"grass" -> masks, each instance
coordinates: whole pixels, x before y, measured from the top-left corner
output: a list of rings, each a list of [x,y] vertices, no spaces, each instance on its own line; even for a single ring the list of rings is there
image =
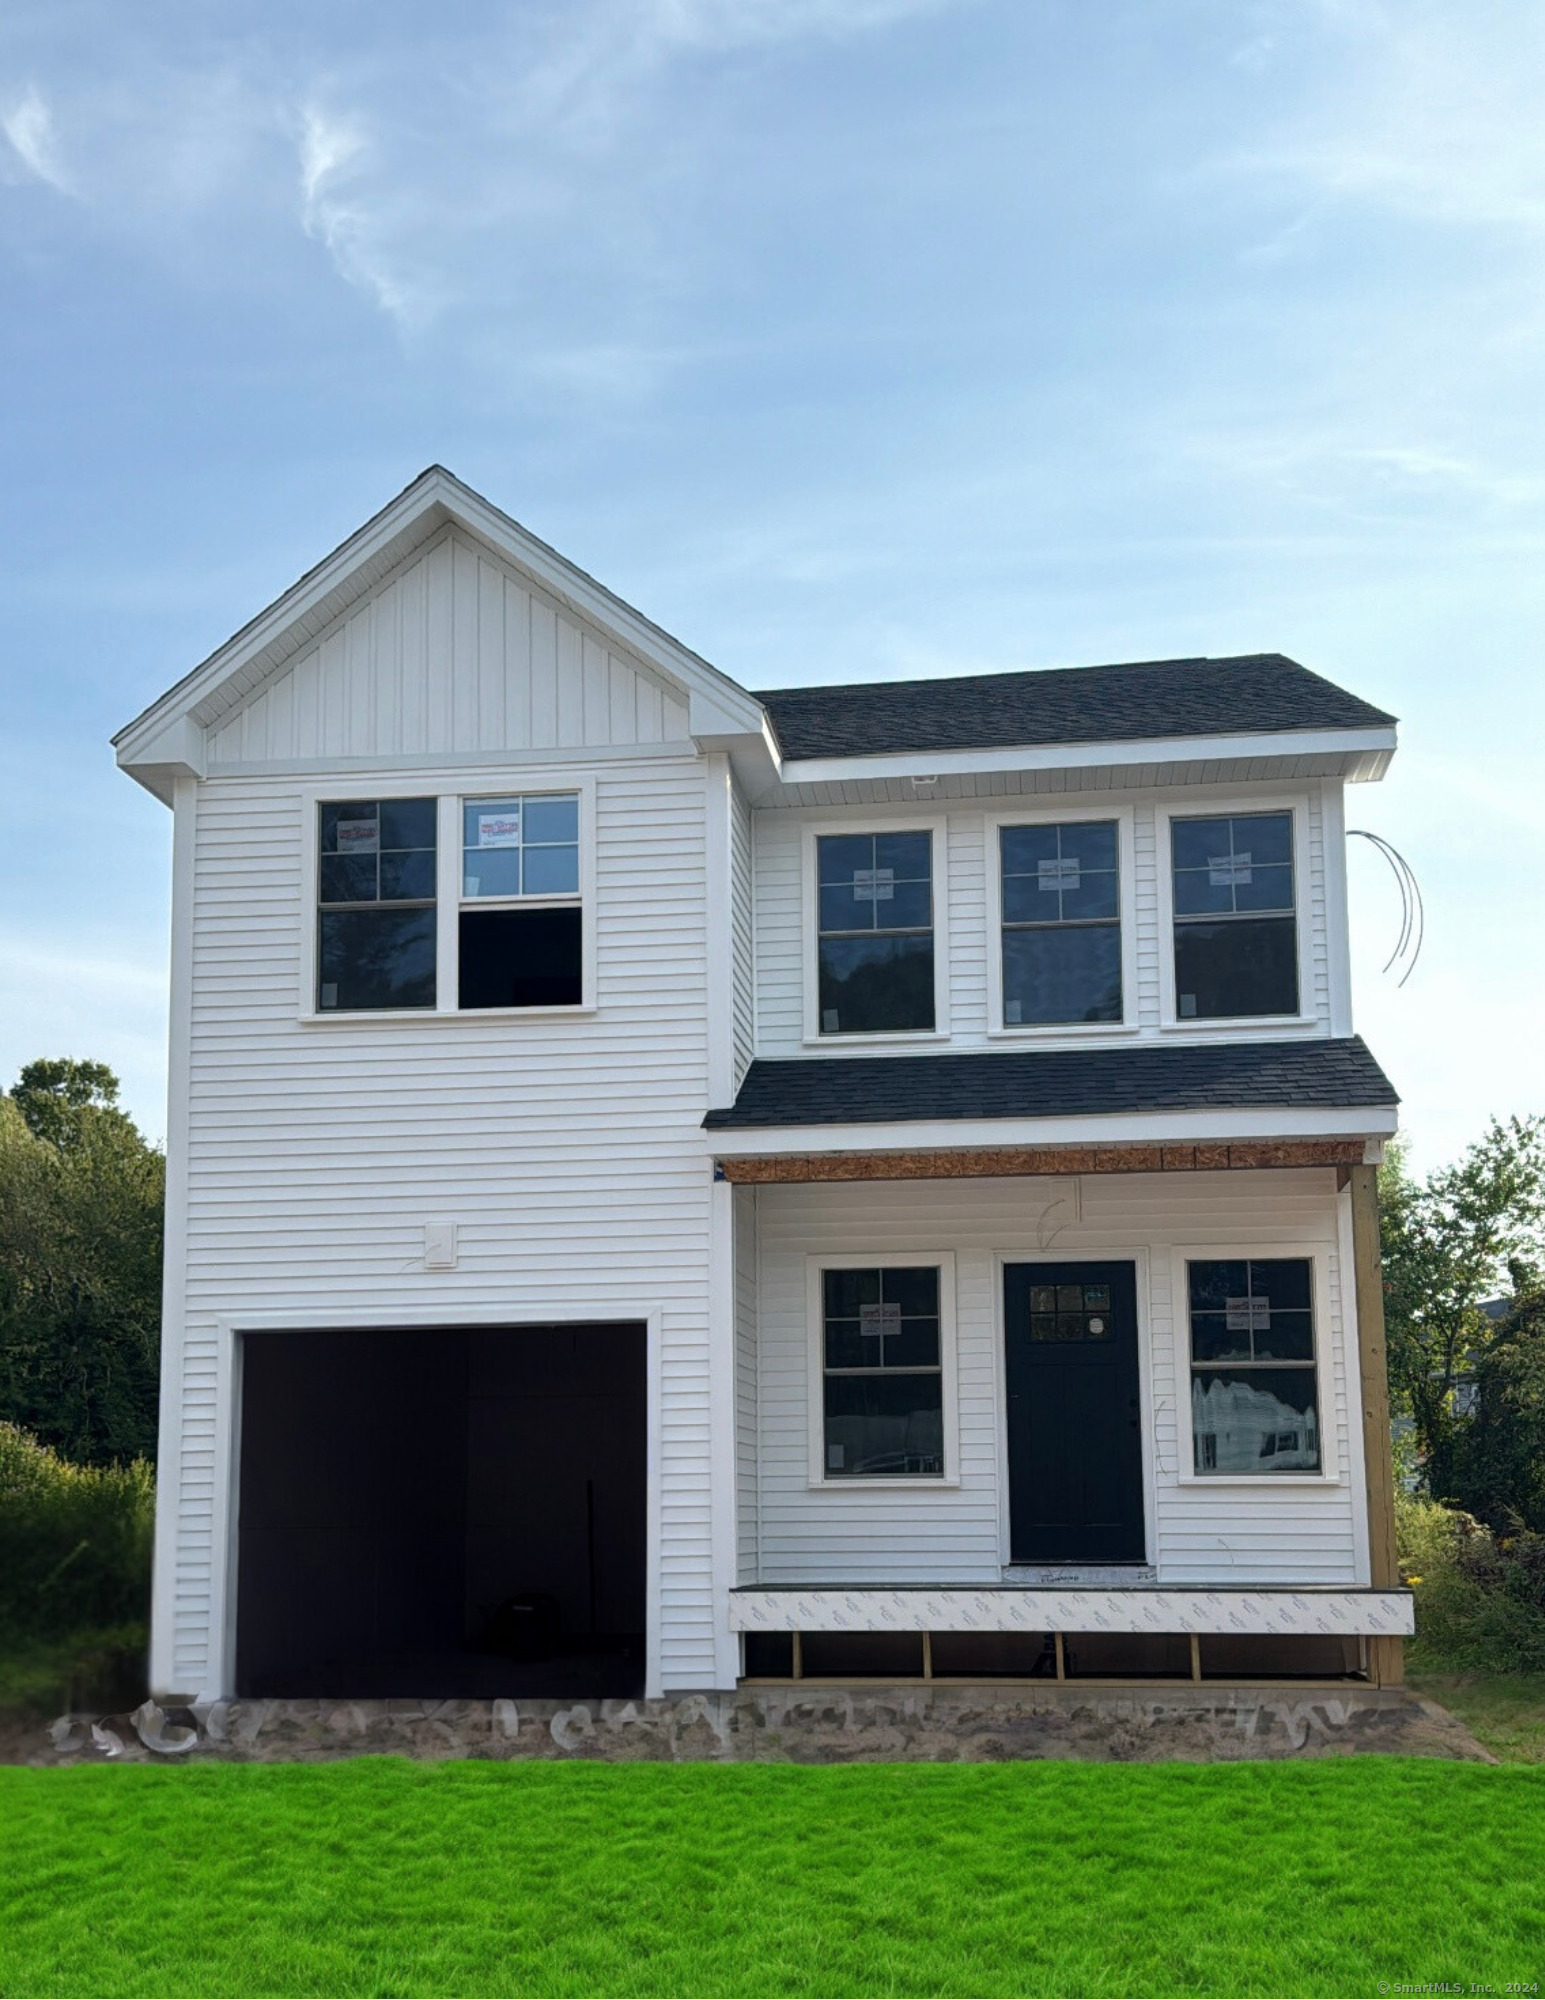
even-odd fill
[[[1545,1765],[1545,1675],[1506,1674],[1498,1675],[1423,1670],[1410,1673],[1411,1685],[1443,1705],[1462,1720],[1482,1744],[1504,1761]]]
[[[366,1995],[1375,1994],[1384,1982],[1540,1983],[1545,1973],[1545,1776],[1526,1769],[1364,1758],[1300,1764],[771,1767],[414,1764],[385,1758],[317,1766],[94,1767],[0,1771],[0,1991],[14,1995]]]

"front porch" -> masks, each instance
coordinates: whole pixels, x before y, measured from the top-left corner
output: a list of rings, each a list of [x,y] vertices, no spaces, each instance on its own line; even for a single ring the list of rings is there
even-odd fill
[[[719,1159],[735,1220],[737,1561],[727,1614],[746,1682],[1398,1682],[1413,1610],[1395,1564],[1372,1140],[1347,1134],[1182,1143],[772,1153],[762,1132],[758,1151]],[[866,1272],[880,1282],[865,1339],[907,1326],[900,1308],[886,1320],[886,1273],[939,1272],[939,1414],[914,1408],[888,1456],[830,1392],[832,1347],[824,1274]],[[1093,1278],[1082,1327],[1031,1324],[1039,1278]],[[1086,1366],[1109,1314],[1120,1320],[1122,1273],[1131,1273],[1132,1370]],[[1209,1299],[1197,1291],[1217,1273],[1261,1305]],[[1205,1347],[1214,1302],[1224,1362]],[[1039,1398],[1052,1415],[1027,1424],[1022,1404]]]

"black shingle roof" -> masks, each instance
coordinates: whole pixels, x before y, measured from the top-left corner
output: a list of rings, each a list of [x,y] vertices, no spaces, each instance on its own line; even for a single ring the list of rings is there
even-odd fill
[[[703,1123],[711,1129],[975,1119],[1053,1117],[1212,1109],[1385,1108],[1398,1104],[1398,1096],[1360,1037],[1223,1044],[1169,1044],[1111,1048],[878,1057],[828,1057],[752,1062],[733,1107],[709,1111]]]
[[[786,759],[883,754],[1387,725],[1396,719],[1280,654],[1265,654],[1223,659],[1192,659],[910,681],[767,690],[755,695],[768,712]]]

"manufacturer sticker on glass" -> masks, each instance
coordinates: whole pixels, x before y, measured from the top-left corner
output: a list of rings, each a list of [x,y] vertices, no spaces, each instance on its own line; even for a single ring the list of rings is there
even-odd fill
[[[1229,856],[1209,857],[1209,886],[1250,886],[1252,879],[1252,855],[1248,852]]]
[[[1231,1297],[1226,1299],[1226,1326],[1228,1331],[1264,1331],[1269,1329],[1270,1321],[1269,1299],[1263,1297]]]
[[[894,870],[889,868],[878,869],[854,870],[853,891],[855,901],[876,903],[894,899]]]
[[[1041,891],[1077,890],[1080,885],[1080,864],[1076,856],[1052,859],[1042,859],[1038,865],[1038,886]]]
[[[377,818],[340,820],[336,824],[336,842],[338,853],[354,853],[377,852],[379,848],[379,822]]]
[[[477,817],[478,843],[479,848],[515,848],[521,844],[521,816],[519,805],[496,812],[479,813]]]
[[[860,1306],[860,1329],[862,1335],[900,1334],[901,1318],[899,1304],[892,1302],[877,1304],[864,1304]]]

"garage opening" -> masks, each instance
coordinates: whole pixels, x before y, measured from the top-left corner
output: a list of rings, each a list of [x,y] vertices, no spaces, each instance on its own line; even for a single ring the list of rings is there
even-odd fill
[[[646,1467],[645,1327],[594,1324],[487,1329],[267,1332],[243,1338],[236,1641],[238,1693],[247,1697],[639,1696],[644,1686]]]

